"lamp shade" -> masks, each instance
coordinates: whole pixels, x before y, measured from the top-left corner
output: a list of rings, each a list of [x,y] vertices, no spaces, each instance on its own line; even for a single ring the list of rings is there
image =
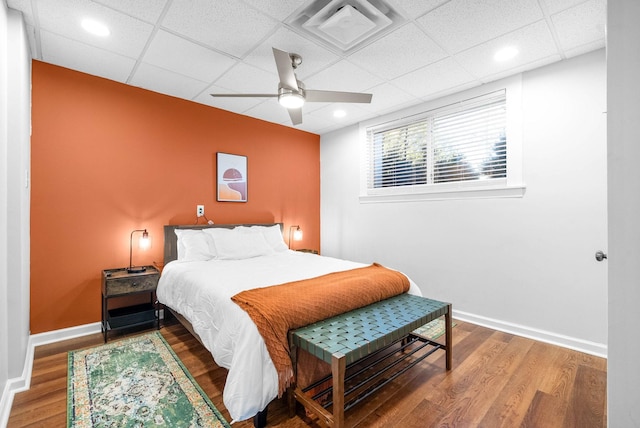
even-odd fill
[[[150,248],[151,244],[150,238],[148,233],[145,229],[139,240],[138,244],[140,249],[145,250],[149,248]]]
[[[143,232],[138,242],[139,248],[144,250],[150,247],[150,240],[149,235],[146,229],[139,229],[137,230],[133,230],[130,235],[130,263],[128,269],[127,268],[128,273],[140,273],[146,271],[146,267],[142,266],[136,267],[133,266],[132,261],[133,236],[136,232]]]
[[[292,225],[294,226],[290,226],[289,233],[289,249],[293,249],[292,241],[298,241],[302,240],[303,235],[299,225]]]
[[[303,231],[298,227],[293,233],[293,237],[294,241],[301,241],[303,237]]]

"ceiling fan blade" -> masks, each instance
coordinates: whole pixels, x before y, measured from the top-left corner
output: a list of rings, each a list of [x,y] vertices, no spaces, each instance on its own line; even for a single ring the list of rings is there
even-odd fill
[[[299,90],[296,77],[292,65],[292,61],[290,55],[286,52],[272,47],[280,81],[280,85],[284,88],[293,90],[297,91]]]
[[[239,97],[237,98],[244,97],[278,97],[278,95],[276,94],[233,94],[228,93],[224,94],[209,94],[213,97]]]
[[[332,91],[316,90],[305,90],[305,99],[309,102],[335,102],[358,103],[370,103],[372,98],[372,94],[363,93]]]
[[[302,108],[289,108],[288,111],[293,124],[297,125],[302,123]]]

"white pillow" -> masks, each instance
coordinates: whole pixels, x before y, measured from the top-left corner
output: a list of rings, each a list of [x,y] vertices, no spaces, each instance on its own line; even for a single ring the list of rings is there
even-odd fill
[[[266,255],[273,254],[273,250],[264,238],[263,234],[256,231],[256,233],[246,233],[240,230],[241,228],[230,229],[220,228],[212,228],[204,230],[206,234],[213,238],[213,242],[216,249],[216,258],[230,260],[251,258]]]
[[[271,226],[260,226],[242,227],[240,228],[242,232],[248,232],[257,231],[261,233],[269,245],[274,251],[279,252],[288,250],[288,247],[284,241],[282,233],[279,225],[275,225]]]
[[[212,241],[202,230],[186,229],[175,229],[175,232],[178,238],[177,240],[178,260],[183,261],[203,261],[212,259],[216,256],[215,248]]]

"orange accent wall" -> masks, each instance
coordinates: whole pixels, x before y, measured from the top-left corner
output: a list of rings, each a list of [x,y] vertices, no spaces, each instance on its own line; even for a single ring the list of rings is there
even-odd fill
[[[204,204],[206,216],[217,223],[284,222],[286,232],[291,224],[300,225],[304,232],[303,242],[296,242],[296,248],[320,248],[320,140],[319,136],[47,64],[34,60],[32,73],[31,270],[31,334],[96,322],[100,320],[101,270],[128,266],[130,232],[135,229],[149,229],[153,246],[145,252],[134,249],[133,264],[140,265],[162,260],[163,224],[195,224],[196,204]],[[248,156],[248,203],[216,202],[215,184],[217,151]]]

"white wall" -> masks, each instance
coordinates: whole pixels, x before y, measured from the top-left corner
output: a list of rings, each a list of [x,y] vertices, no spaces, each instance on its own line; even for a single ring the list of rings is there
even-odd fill
[[[30,360],[27,356],[29,336],[29,267],[30,263],[29,226],[30,188],[26,179],[30,169],[30,99],[31,61],[24,23],[18,13],[7,9],[5,2],[0,2],[0,192],[0,389],[0,427],[6,422],[13,393],[28,384],[27,373],[30,368]]]
[[[637,330],[640,324],[640,225],[638,221],[640,208],[640,169],[637,162],[640,157],[640,83],[638,79],[640,74],[640,4],[637,0],[608,1],[607,46],[608,130],[609,242],[609,316],[608,401],[608,427],[640,427],[640,343],[637,339]]]
[[[524,176],[526,192],[523,198],[457,200],[364,204],[359,203],[360,151],[357,126],[321,136],[321,238],[323,254],[366,262],[376,261],[406,272],[421,288],[425,296],[454,303],[454,314],[460,318],[598,354],[606,354],[607,332],[607,264],[595,262],[594,251],[605,248],[607,241],[606,211],[606,104],[605,52],[601,50],[526,73],[522,75]]]
[[[24,354],[28,346],[30,310],[29,294],[30,274],[30,167],[31,103],[31,58],[24,26],[21,15],[12,10],[9,16],[9,32],[10,36],[8,70],[8,92],[9,106],[7,118],[8,128],[7,171],[7,185],[8,191],[7,218],[8,226],[7,235],[9,251],[7,255],[9,299],[8,317],[13,325],[9,333],[9,339],[16,358],[10,360],[9,371],[11,375],[20,375],[24,366]]]
[[[5,2],[1,0],[0,5],[0,131],[0,207],[7,207],[7,178],[6,174],[7,164],[7,148],[8,144],[7,127],[7,90],[7,62],[8,56],[7,29],[8,25],[7,10]],[[9,359],[8,340],[9,329],[7,313],[8,302],[7,275],[7,211],[0,208],[0,392],[3,399],[7,394],[7,388]]]

